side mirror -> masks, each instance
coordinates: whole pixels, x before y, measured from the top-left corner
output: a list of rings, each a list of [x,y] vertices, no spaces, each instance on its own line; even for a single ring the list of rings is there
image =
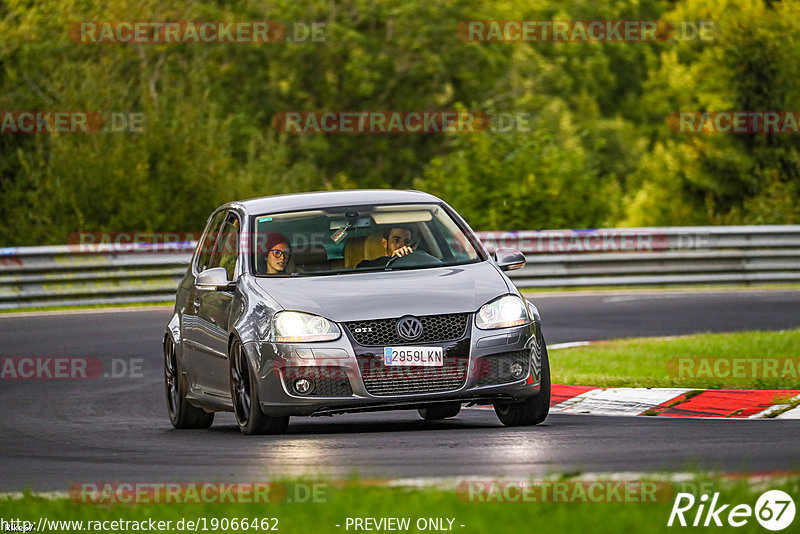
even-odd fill
[[[499,267],[504,271],[516,270],[525,266],[526,262],[524,254],[517,249],[507,248],[498,248],[494,253],[495,260]]]
[[[227,291],[235,289],[235,282],[230,282],[227,278],[227,271],[221,267],[208,269],[198,274],[195,279],[195,285],[199,290],[212,291]]]

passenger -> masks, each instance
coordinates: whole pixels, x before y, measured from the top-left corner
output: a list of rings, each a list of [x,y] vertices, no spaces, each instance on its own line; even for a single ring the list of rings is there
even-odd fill
[[[270,232],[265,235],[266,239],[266,252],[267,274],[284,274],[291,255],[291,248],[285,236],[276,232]]]
[[[375,259],[361,261],[356,268],[378,267],[383,266],[393,257],[402,257],[415,251],[411,246],[413,244],[411,228],[403,225],[396,225],[384,227],[382,243],[386,255]]]

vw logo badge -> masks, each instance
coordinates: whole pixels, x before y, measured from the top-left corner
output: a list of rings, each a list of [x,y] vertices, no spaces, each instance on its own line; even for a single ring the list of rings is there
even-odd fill
[[[423,326],[420,320],[415,317],[407,316],[402,318],[397,322],[396,329],[399,336],[408,341],[413,341],[420,337],[423,332]]]

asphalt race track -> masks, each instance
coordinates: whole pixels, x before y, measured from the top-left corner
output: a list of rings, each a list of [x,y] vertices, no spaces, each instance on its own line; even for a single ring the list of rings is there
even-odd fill
[[[293,419],[286,436],[245,437],[239,433],[231,414],[218,414],[212,430],[174,431],[166,415],[159,341],[171,311],[151,309],[109,313],[96,312],[25,316],[0,316],[0,356],[80,356],[143,362],[140,376],[86,380],[0,380],[0,492],[25,489],[66,491],[71,483],[86,481],[259,481],[283,475],[311,475],[383,477],[498,475],[525,477],[565,471],[624,472],[693,469],[752,471],[800,469],[800,421],[709,420],[552,414],[542,426],[520,429],[502,428],[492,410],[465,409],[456,420],[424,424],[414,411]],[[541,295],[532,298],[541,311],[548,343],[636,336],[672,335],[706,331],[769,330],[800,327],[800,290]]]

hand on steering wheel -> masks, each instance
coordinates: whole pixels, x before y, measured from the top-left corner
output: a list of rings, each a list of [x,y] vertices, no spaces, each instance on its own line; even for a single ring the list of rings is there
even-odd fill
[[[388,267],[398,259],[414,253],[415,252],[412,248],[408,246],[403,247],[396,250],[391,258],[386,262],[386,267]]]

